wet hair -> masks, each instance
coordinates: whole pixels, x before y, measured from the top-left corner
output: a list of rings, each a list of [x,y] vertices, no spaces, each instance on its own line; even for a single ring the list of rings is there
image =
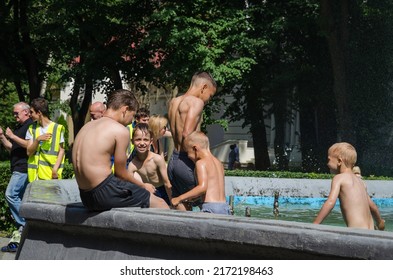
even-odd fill
[[[207,136],[202,132],[198,131],[194,131],[185,138],[185,142],[184,143],[185,147],[189,147],[195,145],[195,144],[199,144],[201,148],[206,149],[210,148],[209,147],[209,140]]]
[[[346,142],[339,142],[341,143],[336,143],[331,146],[328,151],[328,153],[341,158],[345,165],[351,168],[354,166],[357,160],[357,153],[355,148],[350,144]]]
[[[149,120],[149,127],[153,134],[152,135],[153,138],[158,139],[160,131],[160,130],[168,125],[168,119],[165,117],[158,115],[152,115]]]
[[[149,125],[145,123],[137,123],[133,129],[132,137],[133,139],[135,134],[137,130],[141,131],[144,135],[150,135],[150,138],[154,137],[153,136],[153,134],[149,127]]]
[[[139,106],[139,104],[134,95],[131,91],[123,89],[119,89],[110,93],[108,97],[107,106],[108,109],[118,110],[120,107],[124,106],[128,106],[130,111],[137,111]]]
[[[150,112],[147,108],[143,107],[141,108],[139,108],[136,113],[135,116],[136,119],[145,118],[150,116]]]
[[[47,117],[49,117],[50,113],[49,110],[49,106],[48,102],[45,98],[39,97],[37,98],[32,100],[31,103],[31,108],[33,108],[35,112],[41,112],[41,114]]]
[[[203,71],[199,72],[196,72],[193,76],[191,82],[191,86],[197,86],[204,82],[210,83],[214,88],[217,88],[217,84],[213,77],[212,77],[210,73]]]

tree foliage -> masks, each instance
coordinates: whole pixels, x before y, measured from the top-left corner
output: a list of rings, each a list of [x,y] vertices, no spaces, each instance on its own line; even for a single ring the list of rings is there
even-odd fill
[[[145,81],[167,88],[179,87],[179,92],[186,91],[193,73],[199,70],[210,71],[219,83],[219,94],[205,110],[205,125],[217,121],[226,126],[227,122],[243,120],[243,126],[250,126],[255,153],[256,169],[268,169],[270,165],[265,120],[268,115],[276,119],[274,147],[279,169],[288,169],[288,162],[285,153],[285,123],[293,121],[293,110],[300,111],[301,141],[304,171],[325,171],[326,149],[335,141],[350,141],[358,148],[360,163],[365,165],[367,160],[387,157],[393,153],[388,150],[392,119],[391,109],[392,53],[392,4],[388,1],[353,1],[297,0],[281,1],[227,0],[165,1],[127,0],[67,1],[63,0],[28,1],[24,0],[12,1],[1,0],[0,5],[0,64],[1,96],[6,96],[12,82],[20,100],[28,100],[44,94],[48,97],[72,79],[73,85],[70,106],[76,134],[83,124],[92,98],[98,88],[108,91],[122,87],[124,83],[131,83],[143,92],[147,90],[144,85]],[[233,96],[234,102],[226,106],[225,120],[215,120],[211,118],[227,96]]]

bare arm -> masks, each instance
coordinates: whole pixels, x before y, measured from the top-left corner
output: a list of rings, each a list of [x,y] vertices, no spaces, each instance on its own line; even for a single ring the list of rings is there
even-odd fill
[[[28,147],[27,146],[28,141],[25,139],[19,137],[13,133],[11,129],[7,127],[6,132],[7,137],[19,145],[24,148]]]
[[[335,176],[332,181],[331,186],[331,190],[327,200],[326,200],[321,209],[319,213],[315,219],[313,223],[315,224],[319,224],[323,222],[323,221],[329,214],[334,207],[340,191],[340,184],[341,184],[340,180],[338,176]]]
[[[172,186],[168,177],[167,172],[167,167],[164,158],[161,156],[157,157],[156,158],[156,164],[157,166],[162,179],[163,179],[165,189],[170,201],[171,201],[172,197]]]
[[[46,133],[39,136],[33,141],[33,139],[27,140],[27,155],[29,156],[33,155],[36,151],[39,145],[40,141],[45,141],[49,140],[52,136],[52,134],[50,133]]]
[[[4,133],[1,127],[0,128],[0,140],[7,151],[10,152],[12,147],[12,144],[7,138],[4,134]]]
[[[60,146],[58,156],[55,164],[52,169],[52,179],[58,179],[58,174],[57,172],[61,164],[65,154],[64,144],[62,143],[60,143]]]
[[[190,199],[198,197],[206,193],[208,185],[208,177],[206,165],[202,163],[202,165],[198,160],[195,167],[195,171],[197,175],[197,179],[198,185],[189,191],[171,200],[172,203],[175,207],[182,202]]]
[[[385,228],[385,220],[382,219],[378,208],[376,204],[372,201],[370,197],[368,196],[370,210],[373,217],[377,225],[377,228],[380,230],[384,230]]]

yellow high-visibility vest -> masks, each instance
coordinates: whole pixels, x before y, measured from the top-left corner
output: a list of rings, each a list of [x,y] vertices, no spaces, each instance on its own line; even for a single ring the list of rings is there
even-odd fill
[[[134,146],[131,140],[132,140],[133,128],[132,123],[126,126],[129,131],[130,138],[130,142],[126,152],[127,156],[127,160],[132,153],[134,148]],[[114,158],[113,155],[111,159],[112,167],[112,173],[115,174],[114,163]]]
[[[133,129],[132,122],[131,124],[127,125],[127,129],[129,130],[130,139],[130,143],[127,150],[127,158],[131,155],[134,149],[134,145],[133,145],[131,140],[132,140]]]
[[[29,182],[39,179],[40,180],[52,180],[52,170],[57,160],[60,147],[61,134],[64,133],[64,128],[62,125],[52,122],[49,125],[47,132],[52,134],[51,140],[44,141],[37,148],[36,152],[28,158],[28,178]],[[40,129],[37,129],[37,122],[29,126],[29,131],[32,136],[33,142],[40,134]],[[64,155],[61,164],[57,172],[58,174],[58,179],[62,179],[62,173],[64,166]]]

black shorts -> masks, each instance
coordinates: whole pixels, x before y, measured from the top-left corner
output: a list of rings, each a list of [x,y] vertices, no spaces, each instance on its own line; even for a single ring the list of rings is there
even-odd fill
[[[150,204],[150,192],[130,182],[122,180],[111,174],[95,188],[89,191],[80,190],[80,194],[82,202],[89,210],[100,211],[108,210],[112,208],[129,207],[134,207],[149,208]]]
[[[194,174],[195,165],[193,161],[189,159],[186,152],[179,152],[175,150],[173,152],[167,168],[168,177],[171,183],[172,187],[172,196],[177,197],[180,195],[185,193],[194,188],[197,184]]]

